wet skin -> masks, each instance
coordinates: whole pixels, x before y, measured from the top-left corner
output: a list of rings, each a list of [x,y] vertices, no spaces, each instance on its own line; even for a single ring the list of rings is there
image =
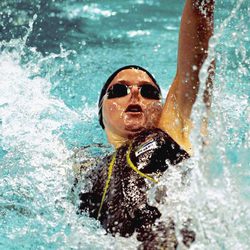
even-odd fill
[[[141,96],[140,92],[139,87],[146,83],[151,85],[156,86],[146,72],[140,70],[134,69],[126,69],[119,72],[112,81],[109,86],[108,89],[113,85],[117,83],[121,83],[130,86],[130,93],[123,97],[108,99],[106,94],[104,97],[103,104],[103,120],[105,127],[105,132],[110,132],[114,135],[121,137],[125,139],[129,139],[136,135],[139,132],[145,129],[148,129],[157,126],[162,110],[162,105],[161,100],[148,99]]]

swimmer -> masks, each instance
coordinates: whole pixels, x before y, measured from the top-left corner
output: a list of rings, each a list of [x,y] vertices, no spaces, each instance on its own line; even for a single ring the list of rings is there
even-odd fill
[[[115,148],[115,152],[105,157],[96,164],[90,165],[80,164],[81,175],[85,182],[89,184],[88,190],[84,189],[80,194],[79,212],[86,212],[92,217],[98,219],[103,227],[111,234],[129,237],[135,233],[138,241],[142,242],[138,249],[176,249],[178,244],[175,233],[175,227],[172,219],[161,221],[161,214],[156,205],[148,205],[146,190],[157,184],[158,179],[162,173],[168,169],[169,165],[175,165],[188,158],[192,155],[192,148],[189,137],[192,125],[190,118],[192,108],[197,96],[199,85],[199,71],[207,56],[208,42],[213,33],[213,20],[214,0],[206,0],[202,1],[186,0],[181,22],[179,38],[178,59],[177,72],[163,106],[161,102],[162,97],[160,88],[154,77],[145,69],[136,65],[130,65],[120,68],[111,75],[103,86],[99,100],[99,121],[107,136],[108,140]],[[188,247],[195,239],[195,233],[186,227],[182,229],[183,243]],[[207,90],[204,95],[204,101],[209,110],[212,91]],[[209,69],[209,76],[206,87],[211,89],[214,64]]]

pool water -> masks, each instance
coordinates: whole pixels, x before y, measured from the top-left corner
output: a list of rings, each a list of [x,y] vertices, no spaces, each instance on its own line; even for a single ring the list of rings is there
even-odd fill
[[[101,143],[107,146],[101,148],[94,146],[86,151],[86,158],[99,156],[112,151],[98,122],[97,100],[102,86],[108,76],[116,69],[127,64],[138,64],[152,72],[162,88],[165,96],[175,74],[178,39],[178,30],[184,1],[143,0],[131,1],[84,1],[38,0],[32,1],[2,0],[0,4],[0,186],[0,249],[135,249],[138,244],[134,237],[127,239],[106,235],[98,222],[86,216],[79,217],[76,213],[77,205],[73,202],[78,199],[71,193],[74,177],[72,171],[72,155],[75,149],[83,146]],[[201,88],[192,115],[194,126],[192,139],[196,155],[178,168],[171,169],[163,176],[159,185],[167,187],[168,195],[160,207],[163,217],[171,216],[176,222],[177,234],[186,218],[192,218],[192,229],[197,232],[197,239],[190,249],[249,249],[250,245],[250,177],[249,136],[250,110],[248,105],[250,90],[250,4],[248,0],[217,0],[215,16],[215,34],[210,44],[208,61],[216,57],[216,77],[214,85],[212,110],[209,119],[209,145],[201,148],[200,125],[204,112],[202,97],[206,75],[201,73]],[[153,188],[148,196],[153,197],[155,192]],[[182,178],[184,172],[188,173],[186,180]],[[186,249],[181,244],[178,249]]]

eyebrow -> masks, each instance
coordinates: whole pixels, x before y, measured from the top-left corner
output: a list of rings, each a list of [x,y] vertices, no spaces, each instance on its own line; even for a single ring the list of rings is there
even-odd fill
[[[117,81],[113,84],[112,85],[119,83],[122,84],[128,85],[129,84],[133,84],[129,81],[125,80],[119,80]],[[154,86],[156,85],[152,82],[146,81],[139,81],[138,84],[135,85],[140,85],[138,86],[145,84],[150,84]]]

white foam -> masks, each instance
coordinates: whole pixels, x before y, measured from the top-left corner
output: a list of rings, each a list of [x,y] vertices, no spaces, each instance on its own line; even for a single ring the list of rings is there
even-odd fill
[[[88,14],[89,17],[93,19],[98,19],[99,16],[108,17],[109,17],[113,16],[117,14],[115,11],[108,10],[104,10],[97,6],[99,5],[95,4],[90,4],[88,5],[84,5],[82,9],[85,14]]]
[[[151,34],[150,31],[146,30],[132,30],[127,32],[128,37],[132,37],[131,38],[133,37],[140,36],[149,36]]]

